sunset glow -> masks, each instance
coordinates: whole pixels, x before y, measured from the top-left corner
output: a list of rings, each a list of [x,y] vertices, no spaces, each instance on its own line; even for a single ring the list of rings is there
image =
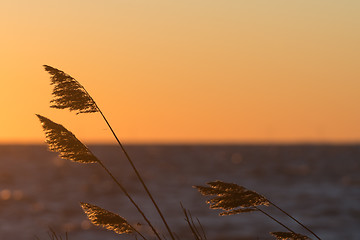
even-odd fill
[[[40,114],[62,124],[86,142],[114,143],[114,139],[98,113],[76,115],[65,110],[49,109],[52,89],[49,76],[42,66],[46,64],[62,70],[82,83],[103,111],[121,139],[127,143],[307,143],[339,142],[360,142],[360,66],[360,0],[340,1],[321,0],[317,1],[234,1],[147,1],[143,0],[133,1],[46,1],[42,0],[26,1],[5,1],[0,2],[0,26],[2,30],[0,41],[0,97],[2,112],[0,128],[0,143],[40,143],[44,141],[44,135],[35,114]]]

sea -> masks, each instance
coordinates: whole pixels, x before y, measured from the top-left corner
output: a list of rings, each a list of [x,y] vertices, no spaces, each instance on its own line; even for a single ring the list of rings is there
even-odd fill
[[[269,232],[288,231],[269,216],[296,232],[308,236],[312,239],[318,239],[276,208],[269,206],[260,207],[268,216],[259,211],[228,216],[219,216],[222,210],[210,209],[206,201],[210,198],[200,194],[193,186],[206,186],[206,183],[218,180],[243,186],[262,195],[297,219],[324,240],[360,240],[360,145],[275,145],[221,145],[125,145],[126,149],[164,215],[172,231],[178,239],[195,239],[192,235],[181,206],[190,214],[199,231],[209,240],[248,240],[275,239]],[[119,235],[91,224],[80,207],[80,202],[94,204],[122,216],[132,225],[151,239],[155,239],[141,216],[99,164],[81,164],[59,158],[57,153],[50,152],[45,145],[0,145],[0,240],[70,239],[78,240],[141,239],[133,234]],[[170,239],[162,222],[148,198],[119,146],[113,145],[89,145],[91,150],[127,190],[153,224],[166,239]]]

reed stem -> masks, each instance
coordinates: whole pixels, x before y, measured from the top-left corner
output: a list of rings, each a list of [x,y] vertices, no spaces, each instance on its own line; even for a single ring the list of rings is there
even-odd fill
[[[191,220],[191,216],[190,218],[189,216],[186,209],[185,209],[181,203],[180,204],[182,209],[185,217],[185,221],[187,222],[190,229],[193,234],[194,238],[197,240],[201,240],[201,236],[198,232],[195,226]]]
[[[133,230],[135,232],[141,236],[144,240],[149,240],[143,236],[139,231],[132,226],[130,224],[130,226]],[[137,239],[136,235],[135,238],[136,239]]]
[[[289,214],[284,210],[282,209],[278,206],[269,200],[268,200],[270,204],[285,214],[301,226],[314,235],[317,239],[321,240],[322,239],[318,236],[311,230],[296,219]]]
[[[104,164],[100,161],[98,162],[103,169],[104,169],[113,180],[119,187],[122,191],[136,208],[138,211],[142,216],[152,230],[159,240],[161,240],[160,236],[159,235],[144,213],[132,198],[127,191],[123,186],[114,176]],[[141,233],[140,235],[142,236]]]
[[[165,219],[161,211],[153,197],[149,190],[138,171],[130,157],[115,133],[105,116],[102,112],[98,106],[94,101],[96,107],[106,123],[112,133],[122,150],[126,157],[128,161],[132,167],[137,177],[141,183],[147,194],[151,200],[161,218],[164,224],[172,239],[172,240],[176,240],[175,239],[172,232]]]
[[[276,222],[285,228],[289,231],[295,234],[296,234],[295,232],[279,221],[273,217],[269,214],[257,207],[253,207],[264,214],[270,218],[274,221]]]

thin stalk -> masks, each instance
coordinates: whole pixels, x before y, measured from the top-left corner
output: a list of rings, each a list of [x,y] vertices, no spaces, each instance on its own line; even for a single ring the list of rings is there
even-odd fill
[[[199,237],[200,237],[201,240],[202,238],[202,237],[197,228],[193,220],[193,218],[191,212],[188,210],[189,215],[191,223],[194,227],[194,229]]]
[[[315,236],[315,237],[320,240],[322,239],[318,236],[311,230],[296,219],[289,214],[284,210],[282,209],[278,206],[272,202],[268,200],[270,204],[285,214],[292,219],[297,223],[300,225]]]
[[[190,229],[193,234],[195,239],[197,240],[201,240],[197,232],[195,227],[193,227],[193,225],[191,223],[190,219],[186,210],[181,203],[180,203],[184,213],[185,217],[185,221],[187,222]]]
[[[135,232],[141,236],[144,240],[147,240],[147,238],[146,238],[136,229],[132,226],[130,224],[130,226],[133,230]],[[135,239],[137,239],[137,237],[135,234]]]
[[[98,106],[94,101],[96,107],[106,123],[122,150],[126,157],[128,161],[132,167],[137,177],[141,183],[152,202],[161,218],[164,224],[172,239],[172,240],[176,240],[175,239],[172,232],[165,219],[160,209],[155,201],[153,197],[142,178],[134,164],[127,152],[118,138],[108,121],[105,116],[102,112]]]
[[[274,221],[276,222],[285,228],[289,231],[295,234],[296,234],[295,232],[279,221],[273,217],[269,214],[257,207],[253,207],[264,214],[270,218]]]
[[[135,202],[124,187],[123,186],[114,176],[104,164],[100,161],[98,162],[103,169],[104,169],[113,180],[119,187],[128,198],[142,216],[159,240],[161,240],[160,236],[159,235],[153,226],[140,208]]]
[[[207,239],[204,229],[199,219],[197,218],[196,218],[199,225],[203,234],[205,240]]]

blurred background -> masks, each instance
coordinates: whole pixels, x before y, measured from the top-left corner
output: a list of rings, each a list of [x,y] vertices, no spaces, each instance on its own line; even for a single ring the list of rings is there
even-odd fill
[[[274,239],[268,232],[287,230],[259,212],[247,213],[231,216],[218,216],[219,211],[209,209],[203,196],[191,186],[218,180],[236,183],[263,195],[298,219],[323,239],[335,240],[340,239],[359,240],[360,206],[360,182],[359,169],[360,146],[355,145],[181,145],[128,145],[128,151],[154,196],[172,229],[181,239],[192,239],[181,209],[180,202],[191,212],[195,220],[199,219],[209,239],[252,239]],[[94,164],[85,165],[59,159],[56,154],[47,151],[45,146],[20,146],[0,146],[0,235],[2,239],[37,239],[49,239],[47,232],[50,227],[63,236],[68,231],[69,239],[135,239],[130,236],[123,236],[92,226],[80,206],[79,202],[86,202],[97,205],[125,217],[132,224],[141,224],[142,231],[149,232],[143,220],[128,200],[100,167]],[[111,170],[132,195],[156,227],[166,232],[161,221],[122,154],[120,147],[113,145],[91,145],[91,149]],[[262,208],[295,231],[313,237],[274,208]]]

